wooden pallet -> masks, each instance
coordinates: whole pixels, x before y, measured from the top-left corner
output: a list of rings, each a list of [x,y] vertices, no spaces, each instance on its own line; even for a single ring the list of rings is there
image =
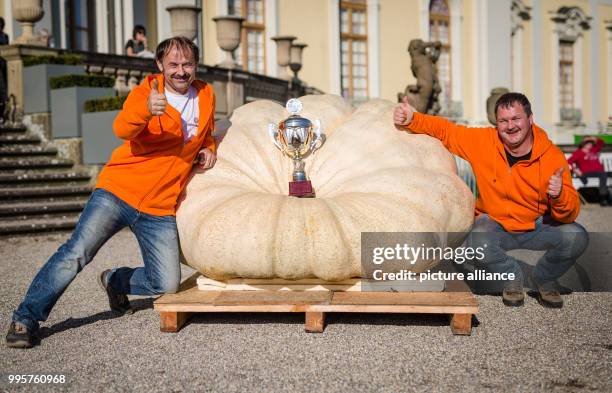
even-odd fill
[[[154,302],[154,309],[160,313],[160,327],[162,332],[178,332],[188,320],[192,313],[211,312],[296,312],[305,313],[305,332],[320,332],[324,330],[326,313],[334,312],[353,313],[423,313],[448,314],[450,318],[450,328],[454,335],[470,335],[472,328],[472,316],[478,313],[478,302],[463,282],[446,282],[446,292],[365,292],[299,291],[204,291],[198,290],[196,281],[199,274],[195,274],[180,285],[178,293],[163,295]]]

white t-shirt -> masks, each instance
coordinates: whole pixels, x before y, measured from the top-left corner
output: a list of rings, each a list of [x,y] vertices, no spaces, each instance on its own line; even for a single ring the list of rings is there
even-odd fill
[[[171,92],[166,89],[165,94],[168,103],[180,113],[181,117],[181,126],[183,133],[184,143],[186,143],[190,140],[197,134],[199,110],[199,100],[196,89],[192,86],[190,86],[188,92],[184,95],[176,94]]]

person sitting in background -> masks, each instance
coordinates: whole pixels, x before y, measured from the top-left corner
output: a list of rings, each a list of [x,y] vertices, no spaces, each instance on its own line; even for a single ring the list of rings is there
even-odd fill
[[[0,45],[8,45],[9,43],[9,36],[4,31],[5,26],[5,22],[4,18],[0,17]]]
[[[136,25],[133,30],[133,38],[128,41],[125,47],[127,56],[134,56],[148,58],[153,58],[154,54],[148,49],[147,43],[146,30],[144,26],[140,25]]]
[[[603,140],[594,136],[588,136],[583,139],[578,148],[571,156],[568,160],[569,165],[576,176],[580,177],[583,184],[587,184],[587,177],[595,177],[599,178],[599,183],[600,205],[605,206],[612,205],[612,197],[609,192],[607,185],[607,174],[600,160],[600,152],[604,144]]]

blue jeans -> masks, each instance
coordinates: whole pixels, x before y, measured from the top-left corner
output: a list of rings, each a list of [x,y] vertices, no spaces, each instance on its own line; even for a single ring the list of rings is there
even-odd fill
[[[45,321],[57,301],[76,276],[94,257],[102,245],[120,230],[128,226],[137,238],[144,261],[144,267],[134,268],[123,267],[112,270],[108,278],[109,285],[119,294],[145,295],[155,295],[177,291],[180,280],[179,247],[175,216],[156,216],[143,213],[133,208],[111,193],[103,189],[96,189],[91,196],[70,239],[53,254],[34,278],[23,301],[13,315],[13,321],[20,322],[34,330],[38,329],[39,321]]]
[[[578,223],[563,224],[552,220],[549,216],[537,218],[535,230],[531,231],[514,233],[508,232],[499,224],[485,214],[477,218],[468,237],[467,242],[471,247],[484,247],[484,259],[475,263],[476,266],[481,265],[489,272],[496,273],[513,273],[518,280],[523,280],[523,273],[519,262],[511,256],[507,255],[506,251],[517,249],[547,251],[538,261],[534,269],[534,278],[541,283],[551,282],[561,277],[572,266],[587,247],[589,239],[586,230]]]

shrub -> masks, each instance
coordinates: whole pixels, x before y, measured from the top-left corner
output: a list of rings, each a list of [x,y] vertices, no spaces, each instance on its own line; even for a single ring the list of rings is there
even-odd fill
[[[98,99],[87,100],[84,105],[84,112],[88,113],[95,112],[112,111],[117,110],[121,110],[125,101],[128,96],[114,96],[112,97],[106,97]]]
[[[82,87],[113,87],[115,82],[114,78],[100,75],[64,75],[50,78],[50,85],[51,89],[57,89],[77,86]]]
[[[73,65],[77,65],[82,64],[82,57],[78,55],[64,55],[66,54],[54,56],[50,55],[32,56],[23,56],[22,60],[24,67],[27,67],[42,64],[54,64]]]

